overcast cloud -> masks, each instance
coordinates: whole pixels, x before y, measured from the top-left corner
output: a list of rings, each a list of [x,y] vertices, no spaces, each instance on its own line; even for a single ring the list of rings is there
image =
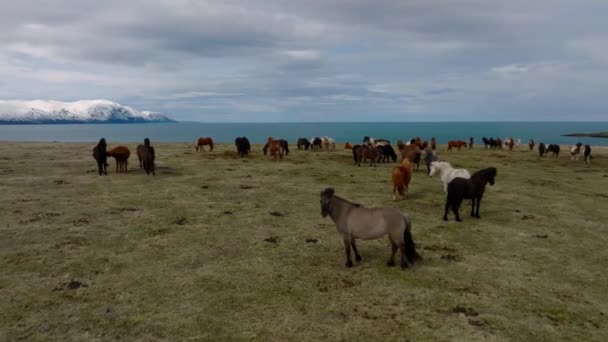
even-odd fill
[[[366,121],[507,120],[608,120],[608,26],[606,1],[525,0],[495,1],[452,0],[380,1],[344,0],[245,0],[204,1],[174,0],[138,1],[22,0],[3,7],[0,19],[0,99],[49,99],[66,101],[106,98],[141,110],[162,111],[179,120],[210,121]]]

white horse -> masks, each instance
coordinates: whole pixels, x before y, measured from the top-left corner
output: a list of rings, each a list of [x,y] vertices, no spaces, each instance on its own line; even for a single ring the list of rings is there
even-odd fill
[[[326,151],[332,150],[333,151],[337,150],[336,149],[336,143],[334,139],[330,137],[326,136],[322,139],[323,141],[323,145]]]
[[[447,193],[447,189],[448,185],[453,179],[458,177],[468,179],[471,177],[469,172],[465,169],[457,169],[453,168],[449,162],[443,161],[435,161],[431,163],[430,169],[429,176],[434,176],[438,171],[442,181],[444,185],[444,193]]]

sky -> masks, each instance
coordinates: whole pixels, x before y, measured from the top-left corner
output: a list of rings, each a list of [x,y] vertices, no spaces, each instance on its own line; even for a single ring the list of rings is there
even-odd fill
[[[142,110],[163,112],[178,120],[210,122],[425,121],[608,121],[608,0],[520,0],[499,1],[469,0],[394,0],[376,1],[348,0],[233,0],[211,1],[165,0],[112,0],[100,1],[62,0],[47,1],[15,0],[0,11],[0,100],[54,100],[107,99]]]

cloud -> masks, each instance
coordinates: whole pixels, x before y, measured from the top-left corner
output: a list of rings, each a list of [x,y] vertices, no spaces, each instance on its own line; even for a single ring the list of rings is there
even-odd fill
[[[7,5],[0,14],[0,98],[11,99],[49,98],[68,101],[83,98],[108,98],[130,105],[172,113],[177,118],[187,120],[239,121],[268,120],[349,120],[356,117],[371,120],[445,119],[451,116],[503,120],[506,113],[517,113],[516,117],[539,120],[559,112],[562,117],[576,112],[576,118],[597,118],[606,108],[604,97],[608,76],[607,23],[604,18],[608,3],[593,0],[579,3],[563,0],[484,2],[469,0],[416,0],[412,1],[318,0],[287,2],[280,0],[247,0],[205,1],[177,0],[84,2],[75,0],[56,0],[51,3],[26,0]]]

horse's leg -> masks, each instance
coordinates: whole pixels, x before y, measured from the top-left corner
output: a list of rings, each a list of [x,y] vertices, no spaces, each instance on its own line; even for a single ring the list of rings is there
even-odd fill
[[[456,219],[457,222],[460,222],[461,220],[459,214],[459,208],[462,202],[462,199],[457,199],[453,205],[452,206],[452,211],[454,212]]]
[[[355,260],[357,261],[361,261],[362,259],[359,253],[358,252],[356,245],[355,240],[354,238],[351,238],[351,246],[355,254]]]
[[[474,195],[471,200],[472,205],[471,210],[471,216],[474,217],[475,217],[475,210],[476,198]]]
[[[479,211],[481,199],[482,199],[483,195],[481,195],[477,198],[476,205],[476,215],[475,217],[479,219],[480,217]]]
[[[352,239],[349,237],[344,237],[343,239],[345,250],[346,258],[346,262],[345,266],[350,268],[351,266],[352,268],[353,264],[351,257],[351,252],[350,247],[351,249],[351,245],[350,241]]]
[[[398,246],[393,240],[390,236],[390,234],[389,233],[389,238],[391,245],[391,255],[388,261],[387,262],[387,266],[391,267],[395,265],[394,258],[396,253],[398,249]]]
[[[444,213],[443,219],[444,221],[448,221],[448,214],[450,207],[450,205],[449,198],[446,198],[445,208]]]

